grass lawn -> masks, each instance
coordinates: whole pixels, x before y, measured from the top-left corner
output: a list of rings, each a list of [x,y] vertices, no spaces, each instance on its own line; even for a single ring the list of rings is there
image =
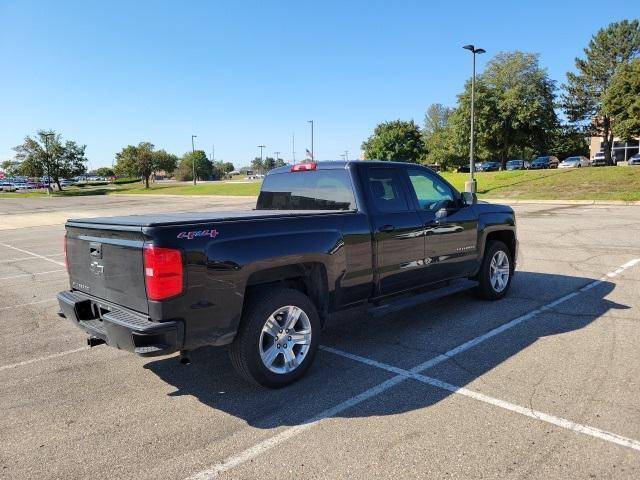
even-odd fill
[[[640,200],[640,167],[616,166],[614,167],[599,167],[527,171],[483,172],[477,173],[478,193],[481,198],[569,200],[612,200],[635,201]],[[454,173],[444,172],[442,175],[459,190],[464,190],[464,182],[468,179],[469,173]]]
[[[112,193],[118,194],[156,194],[179,195],[218,195],[241,196],[257,196],[260,189],[261,182],[253,182],[249,183],[233,182],[226,183],[220,182],[214,183],[203,183],[195,186],[182,184],[177,185],[168,183],[156,184],[151,185],[150,189],[145,189],[142,184],[130,184],[119,188]]]
[[[609,200],[640,201],[640,167],[618,166],[614,167],[582,168],[577,169],[498,172],[477,172],[478,194],[482,198],[569,200]],[[260,188],[260,182],[230,182],[203,183],[196,186],[188,184],[158,183],[152,184],[150,189],[145,189],[142,183],[102,186],[68,187],[62,192],[55,192],[53,196],[72,196],[118,194],[213,195],[246,196],[256,196]],[[463,190],[468,174],[444,172],[442,175],[458,189]],[[21,193],[1,193],[0,198],[46,197],[46,190]]]

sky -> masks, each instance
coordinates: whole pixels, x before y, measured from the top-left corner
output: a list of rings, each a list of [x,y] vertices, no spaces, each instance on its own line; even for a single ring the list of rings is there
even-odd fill
[[[0,0],[0,161],[13,158],[15,146],[41,129],[54,129],[65,138],[85,145],[90,168],[111,166],[115,153],[127,145],[147,141],[178,155],[191,150],[191,135],[197,135],[194,145],[210,154],[215,144],[215,158],[243,166],[260,153],[257,145],[266,145],[263,154],[291,160],[293,133],[297,161],[311,145],[309,120],[314,120],[314,151],[317,160],[338,159],[347,150],[350,159],[359,157],[361,144],[380,122],[401,119],[423,123],[425,110],[433,102],[453,106],[471,72],[471,54],[460,47],[472,43],[488,52],[478,57],[478,73],[496,52],[517,50],[540,53],[540,63],[560,85],[594,32],[614,21],[640,16],[638,1],[487,1],[483,2],[371,1],[141,1],[58,1]]]

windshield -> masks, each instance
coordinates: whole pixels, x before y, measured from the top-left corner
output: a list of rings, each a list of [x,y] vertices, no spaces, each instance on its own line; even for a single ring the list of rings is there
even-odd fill
[[[261,210],[356,210],[356,204],[348,170],[343,169],[323,170],[272,174],[265,177],[257,203],[256,209]]]

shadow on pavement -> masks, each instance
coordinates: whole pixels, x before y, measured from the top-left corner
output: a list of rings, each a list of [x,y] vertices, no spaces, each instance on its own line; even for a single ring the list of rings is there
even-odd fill
[[[151,361],[144,366],[176,389],[170,396],[191,395],[206,405],[244,420],[251,426],[264,429],[303,423],[311,417],[380,383],[393,376],[387,372],[319,350],[315,363],[302,380],[282,390],[260,389],[248,384],[237,375],[230,364],[226,349],[218,348],[204,348],[193,352],[193,363],[186,367],[179,364],[175,357]],[[334,328],[339,328],[343,339],[351,333],[358,339],[351,350],[344,342],[336,347],[352,352],[364,340],[375,349],[368,355],[359,348],[358,354],[378,359],[382,349],[396,348],[387,345],[383,337],[390,331],[414,337],[427,329],[430,333],[424,338],[424,351],[407,350],[413,367],[446,350],[429,344],[434,335],[448,335],[449,348],[461,344],[518,316],[509,314],[508,309],[497,309],[503,314],[492,317],[493,325],[482,330],[460,329],[456,323],[462,321],[458,311],[473,303],[492,306],[497,303],[477,301],[471,294],[460,294],[451,303],[451,312],[437,317],[421,314],[430,310],[429,304],[390,316],[372,319],[362,313],[348,315],[346,319],[337,324],[330,321],[324,331],[325,344],[333,346],[331,333]],[[581,295],[589,295],[589,314],[561,315],[549,310],[544,314],[545,320],[541,321],[542,315],[520,325],[473,349],[473,366],[465,366],[464,374],[455,379],[458,386],[464,386],[536,342],[539,338],[561,334],[581,329],[611,310],[631,308],[605,299],[616,286],[610,282],[604,282]],[[571,290],[559,291],[552,299],[558,298],[594,280],[585,278],[527,272],[518,272],[514,279],[515,291],[525,291],[528,285],[572,285]],[[375,408],[376,415],[391,415],[429,406],[450,395],[448,391],[439,391],[420,400],[396,398]],[[354,407],[337,416],[360,417],[365,409]],[[518,298],[507,297],[500,302],[518,302]],[[421,309],[420,314],[407,319],[415,309]],[[537,306],[548,303],[548,300],[537,300]]]

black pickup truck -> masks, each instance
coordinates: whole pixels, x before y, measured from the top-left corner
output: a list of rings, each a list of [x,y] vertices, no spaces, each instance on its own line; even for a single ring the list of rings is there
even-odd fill
[[[185,362],[189,351],[205,345],[230,346],[231,361],[243,377],[266,387],[282,387],[300,378],[311,364],[319,344],[321,329],[329,313],[363,305],[378,314],[473,287],[482,299],[501,299],[508,291],[514,272],[517,246],[515,216],[511,207],[478,202],[474,194],[460,193],[435,172],[416,164],[371,161],[301,163],[272,170],[265,178],[254,211],[141,215],[73,220],[66,222],[65,253],[71,288],[57,294],[62,315],[89,334],[88,345],[104,343],[145,356],[164,355],[180,351]]]

